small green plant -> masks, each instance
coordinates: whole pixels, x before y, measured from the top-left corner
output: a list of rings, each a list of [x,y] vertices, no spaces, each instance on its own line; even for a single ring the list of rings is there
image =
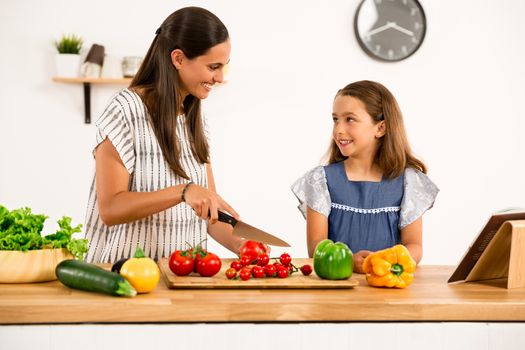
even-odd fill
[[[59,41],[55,41],[55,45],[59,53],[68,54],[79,54],[83,44],[82,38],[73,34],[63,35]]]

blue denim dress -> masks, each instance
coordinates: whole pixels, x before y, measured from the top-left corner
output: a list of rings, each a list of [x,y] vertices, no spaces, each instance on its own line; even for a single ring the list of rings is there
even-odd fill
[[[328,238],[337,241],[346,243],[353,252],[364,250],[376,251],[401,243],[400,230],[417,219],[427,210],[431,208],[439,190],[433,182],[424,174],[412,168],[408,168],[399,177],[392,179],[383,179],[379,182],[359,181],[352,181],[347,178],[343,161],[322,167],[316,167],[307,173],[293,184],[292,190],[300,202],[299,208],[306,217],[306,206],[328,217]]]

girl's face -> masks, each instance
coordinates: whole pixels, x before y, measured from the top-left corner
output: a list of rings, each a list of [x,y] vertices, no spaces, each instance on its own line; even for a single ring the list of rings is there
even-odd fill
[[[371,116],[367,112],[363,103],[355,97],[338,95],[335,99],[333,105],[333,138],[339,149],[344,156],[353,158],[368,157],[374,158],[378,145],[378,141],[384,134],[384,120],[376,124]]]
[[[215,84],[223,82],[223,68],[228,63],[231,49],[230,40],[226,41],[215,46],[208,50],[206,54],[196,57],[190,60],[184,54],[181,50],[177,49],[171,53],[172,61],[179,74],[181,85],[181,94],[185,97],[190,94],[200,99],[204,99],[208,97],[209,93]]]

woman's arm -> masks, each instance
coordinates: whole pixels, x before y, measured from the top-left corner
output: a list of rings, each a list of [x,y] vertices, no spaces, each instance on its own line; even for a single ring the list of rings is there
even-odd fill
[[[99,212],[102,220],[106,225],[110,226],[138,220],[162,211],[182,202],[181,197],[184,185],[173,186],[159,191],[151,192],[132,192],[128,191],[128,187],[130,176],[111,141],[106,138],[103,142],[99,144],[95,151],[96,167],[96,188],[99,206]]]
[[[401,230],[401,237],[402,243],[409,251],[413,259],[418,263],[421,261],[422,255],[422,217],[419,218],[410,224],[405,227]]]
[[[96,188],[98,199],[100,216],[103,222],[109,226],[125,223],[141,219],[163,211],[182,202],[182,192],[186,184],[178,185],[151,192],[129,192],[128,187],[130,177],[115,148],[109,139],[105,139],[95,150],[96,168]],[[185,195],[186,201],[195,211],[197,215],[204,219],[208,219],[209,211],[215,214],[215,221],[218,213],[213,208],[223,207],[233,209],[213,192],[193,183],[187,190]]]
[[[232,235],[233,227],[230,225],[216,220],[212,224],[211,219],[208,228],[208,232],[212,238],[231,251],[236,254],[238,254],[240,248],[244,241],[244,240],[238,237]],[[210,191],[216,193],[216,189],[212,170],[210,162],[206,166],[208,178],[208,187]],[[224,209],[237,218],[235,219],[239,219],[238,214],[234,211],[229,211],[232,209],[224,208],[220,208]]]
[[[328,219],[323,215],[318,212],[311,209],[307,206],[307,213],[306,217],[307,227],[307,244],[309,257],[313,257],[315,249],[318,243],[324,239],[328,238]]]

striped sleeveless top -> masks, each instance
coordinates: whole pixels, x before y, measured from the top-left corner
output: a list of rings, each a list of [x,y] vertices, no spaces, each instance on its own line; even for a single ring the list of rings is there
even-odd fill
[[[84,236],[89,240],[89,249],[86,260],[94,263],[113,262],[124,257],[131,257],[138,246],[142,248],[147,256],[156,259],[167,257],[175,250],[187,247],[187,242],[195,246],[207,237],[207,221],[198,218],[190,206],[185,203],[181,203],[164,211],[134,222],[107,227],[102,221],[99,214],[94,174],[90,190],[84,228]],[[129,191],[138,192],[149,192],[188,182],[173,172],[164,158],[161,150],[149,121],[145,106],[139,96],[129,89],[124,89],[113,97],[105,110],[95,124],[97,128],[96,146],[108,138],[116,149],[123,163],[130,175]],[[181,156],[181,165],[194,183],[204,187],[208,187],[206,167],[197,160],[192,153],[184,115],[179,115],[177,122],[177,136],[180,143]],[[206,123],[204,122],[205,133],[208,138]]]

